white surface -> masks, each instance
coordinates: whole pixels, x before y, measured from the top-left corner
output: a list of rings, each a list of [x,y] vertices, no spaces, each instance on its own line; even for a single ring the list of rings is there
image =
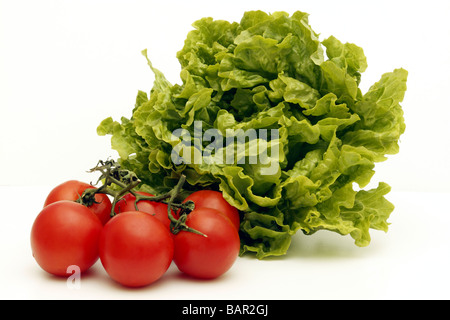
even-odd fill
[[[166,274],[156,283],[140,289],[129,289],[116,284],[105,272],[100,262],[96,263],[88,273],[81,276],[79,289],[68,287],[66,279],[51,276],[39,268],[31,255],[29,236],[32,223],[50,187],[1,187],[0,192],[4,197],[10,199],[2,209],[3,220],[0,226],[1,262],[0,283],[0,299],[226,299],[421,299],[449,299],[450,271],[450,234],[448,230],[450,215],[446,214],[449,194],[400,192],[390,194],[388,198],[396,204],[396,209],[390,220],[392,224],[388,233],[372,231],[372,244],[365,248],[357,248],[350,237],[345,237],[326,231],[310,236],[299,234],[294,238],[291,248],[286,256],[259,261],[250,256],[240,257],[228,273],[213,281],[200,281],[183,276],[173,264]],[[30,197],[18,208],[15,203],[24,195]]]
[[[2,203],[0,230],[0,298],[98,299],[169,299],[173,298],[218,299],[413,298],[449,298],[450,236],[447,230],[450,218],[447,200],[450,191],[448,161],[450,157],[450,110],[447,97],[450,84],[450,41],[449,1],[318,1],[134,1],[64,1],[0,0],[0,196]],[[149,91],[154,78],[139,51],[147,48],[154,66],[164,72],[172,83],[179,83],[179,64],[175,57],[194,21],[204,16],[239,21],[244,11],[253,9],[293,12],[298,9],[309,13],[312,27],[322,39],[334,34],[339,40],[356,43],[364,49],[369,66],[362,78],[363,92],[383,74],[401,66],[409,71],[408,90],[403,104],[407,129],[401,140],[400,153],[377,165],[373,182],[386,181],[394,189],[388,198],[396,205],[388,234],[372,231],[372,244],[367,248],[356,248],[351,238],[325,232],[308,237],[298,234],[287,257],[259,261],[246,257],[240,258],[230,272],[216,281],[200,282],[181,277],[174,266],[158,283],[144,289],[129,290],[113,284],[98,262],[90,273],[82,277],[81,290],[69,290],[64,280],[47,276],[32,259],[29,246],[29,231],[50,187],[69,179],[96,180],[85,172],[99,160],[117,156],[110,148],[109,137],[97,137],[95,128],[105,117],[130,116],[137,90]]]

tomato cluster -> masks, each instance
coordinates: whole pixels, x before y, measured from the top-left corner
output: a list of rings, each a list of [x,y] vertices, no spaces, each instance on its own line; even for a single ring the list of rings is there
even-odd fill
[[[240,247],[239,230],[239,212],[224,199],[221,192],[209,190],[196,191],[186,198],[183,203],[193,202],[195,208],[187,214],[183,214],[183,224],[188,227],[174,232],[173,219],[180,219],[180,212],[171,208],[172,222],[169,218],[168,204],[161,201],[151,201],[152,194],[140,192],[127,193],[112,201],[108,195],[100,193],[95,194],[95,201],[87,205],[78,202],[85,190],[93,187],[86,183],[72,180],[55,187],[49,194],[42,210],[35,219],[31,232],[31,245],[33,256],[41,268],[50,273],[59,276],[67,276],[67,267],[74,265],[78,266],[81,272],[87,271],[99,258],[107,273],[112,279],[125,286],[138,287],[149,285],[163,276],[173,261],[180,271],[197,278],[210,279],[218,277],[228,271],[237,259]]]

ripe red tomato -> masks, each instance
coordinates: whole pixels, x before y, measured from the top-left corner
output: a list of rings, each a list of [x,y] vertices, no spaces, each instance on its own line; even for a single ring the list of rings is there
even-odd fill
[[[180,271],[197,278],[210,279],[220,276],[231,268],[238,256],[240,247],[240,241],[238,233],[231,221],[214,209],[206,208],[199,208],[192,211],[188,216],[186,220],[186,225],[208,236],[206,237],[187,231],[182,231],[175,235],[174,240],[175,248],[173,260]]]
[[[97,217],[87,207],[75,202],[62,200],[49,205],[43,208],[36,218],[32,227],[31,234],[31,243],[32,253],[35,259],[42,269],[52,274],[60,276],[67,276],[67,268],[72,265],[77,265],[82,273],[90,268],[99,258],[98,248],[100,235],[103,226]]]
[[[174,245],[172,237],[168,229],[156,218],[149,214],[138,211],[128,211],[116,215],[105,225],[100,238],[99,250],[100,254],[100,259],[106,271],[112,279],[125,286],[134,287],[139,287],[148,285],[159,279],[167,270],[171,263],[174,249]]]
[[[145,200],[141,200],[137,202],[138,211],[148,213],[154,216],[164,224],[168,229],[170,226],[170,221],[168,217],[168,205],[164,203],[160,202]],[[127,193],[116,203],[115,208],[115,213],[117,214],[123,212],[132,211],[136,211],[135,204],[136,197],[132,193]],[[142,192],[136,192],[139,194],[147,196],[151,196],[153,195],[148,193]]]
[[[189,200],[193,201],[195,204],[195,208],[203,208],[203,207],[215,209],[219,211],[223,214],[228,217],[238,231],[240,227],[240,219],[238,210],[234,207],[229,204],[224,198],[221,192],[217,191],[209,190],[201,190],[193,193],[187,197],[184,201],[185,202]]]
[[[82,194],[86,189],[95,187],[87,183],[82,182],[75,180],[69,180],[53,188],[45,200],[44,207],[48,205],[57,201],[63,200],[67,200],[76,201]],[[110,219],[111,210],[112,206],[110,200],[106,194],[96,194],[95,199],[96,203],[88,207],[95,215],[99,218],[103,225]]]

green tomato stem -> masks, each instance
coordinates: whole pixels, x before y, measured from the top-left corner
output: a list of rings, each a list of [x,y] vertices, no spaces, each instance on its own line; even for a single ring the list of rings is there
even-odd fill
[[[187,215],[196,208],[194,202],[190,201],[183,203],[179,203],[175,202],[181,192],[186,179],[186,175],[181,175],[179,181],[173,189],[164,194],[156,196],[148,196],[140,194],[134,190],[141,182],[134,172],[121,169],[119,165],[113,160],[102,161],[100,160],[95,167],[90,170],[90,172],[99,171],[101,174],[97,182],[104,181],[100,187],[92,189],[86,189],[77,201],[87,206],[92,205],[95,201],[95,196],[97,193],[106,194],[113,197],[111,212],[111,218],[115,215],[115,208],[117,203],[125,194],[130,193],[135,197],[134,208],[138,210],[137,202],[146,200],[166,203],[168,208],[167,212],[171,225],[170,229],[173,234],[177,234],[181,231],[186,231],[208,237],[199,231],[189,227],[186,224]],[[180,217],[177,219],[172,215],[172,210],[180,211]],[[110,187],[113,185],[117,186],[114,188]]]

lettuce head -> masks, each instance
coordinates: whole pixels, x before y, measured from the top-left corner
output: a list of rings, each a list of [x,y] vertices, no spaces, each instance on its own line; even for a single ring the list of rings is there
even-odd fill
[[[375,163],[387,160],[386,156],[399,152],[399,139],[406,129],[401,105],[406,89],[407,71],[399,69],[386,73],[363,94],[359,87],[362,73],[367,69],[367,62],[363,50],[354,44],[341,42],[333,36],[321,41],[309,25],[307,14],[299,11],[294,13],[250,11],[245,13],[239,23],[204,18],[195,22],[177,56],[181,66],[180,84],[172,84],[146,59],[156,78],[150,92],[139,91],[131,115],[116,121],[111,118],[104,119],[97,129],[98,135],[111,135],[111,146],[118,152],[120,165],[135,172],[142,181],[141,189],[157,194],[171,190],[183,173],[186,177],[185,193],[206,189],[220,190],[227,201],[241,211],[241,253],[254,252],[257,258],[285,254],[295,233],[300,230],[307,236],[324,229],[353,237],[356,246],[367,246],[370,242],[369,229],[388,231],[388,217],[395,207],[384,197],[391,189],[386,183],[379,183],[376,189],[364,190],[374,174]],[[230,133],[244,132],[241,147],[223,142]]]

